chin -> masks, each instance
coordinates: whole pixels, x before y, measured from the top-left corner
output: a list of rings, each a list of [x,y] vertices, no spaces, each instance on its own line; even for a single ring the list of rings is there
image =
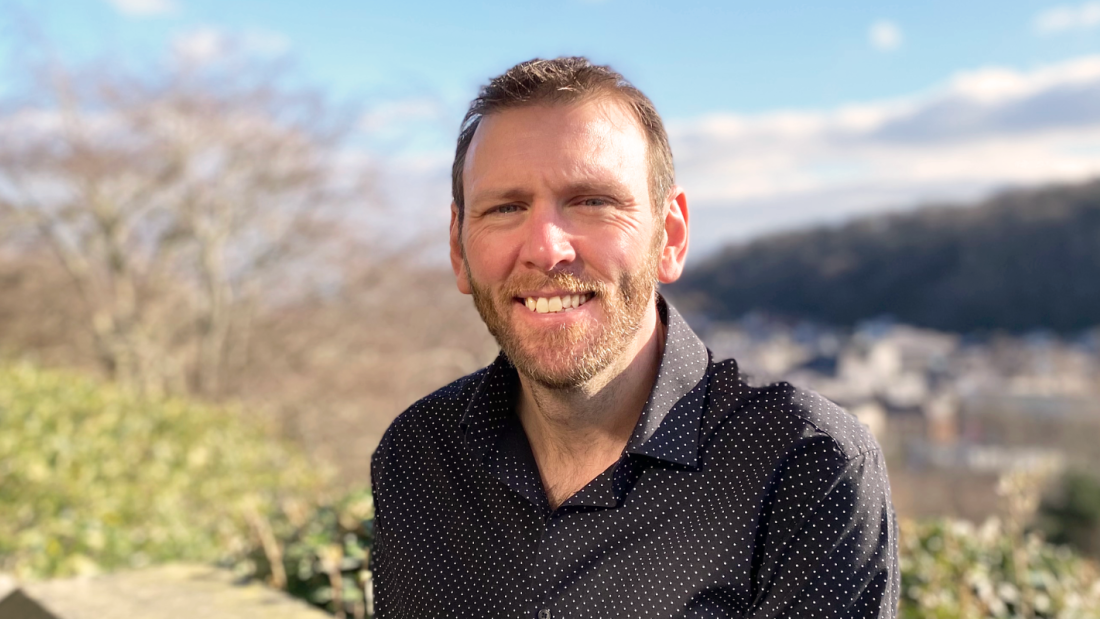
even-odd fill
[[[578,389],[590,381],[598,372],[586,367],[572,367],[568,368],[556,367],[548,367],[544,364],[532,364],[516,363],[517,369],[525,378],[547,389],[563,391]]]
[[[530,380],[550,389],[563,390],[574,389],[582,386],[590,381],[606,368],[620,351],[588,341],[576,341],[566,344],[560,341],[554,342],[542,342],[503,346],[504,351],[520,373]]]

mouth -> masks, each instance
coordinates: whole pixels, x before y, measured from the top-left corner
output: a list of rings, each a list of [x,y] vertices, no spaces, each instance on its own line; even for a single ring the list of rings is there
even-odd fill
[[[537,296],[517,297],[516,300],[522,304],[531,312],[540,314],[569,312],[581,307],[596,295],[591,292],[556,295],[554,296]]]

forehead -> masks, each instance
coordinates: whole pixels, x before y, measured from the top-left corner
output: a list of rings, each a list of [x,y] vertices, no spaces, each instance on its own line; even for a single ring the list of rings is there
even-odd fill
[[[497,112],[482,119],[471,143],[463,170],[463,177],[468,199],[482,189],[504,183],[530,181],[575,181],[611,175],[626,183],[645,181],[647,143],[643,132],[633,113],[617,100],[601,98],[572,104],[526,106]]]

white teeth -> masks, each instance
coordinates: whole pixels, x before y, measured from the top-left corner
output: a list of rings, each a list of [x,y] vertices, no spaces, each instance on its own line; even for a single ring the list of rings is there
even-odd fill
[[[564,311],[570,311],[575,309],[589,300],[590,294],[575,294],[550,297],[525,297],[524,302],[525,306],[531,311],[539,313],[554,313]]]

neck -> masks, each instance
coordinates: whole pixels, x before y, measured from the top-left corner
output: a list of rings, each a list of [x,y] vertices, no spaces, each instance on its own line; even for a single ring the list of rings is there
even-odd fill
[[[522,390],[518,413],[536,460],[550,505],[554,508],[618,460],[626,446],[655,382],[664,346],[664,327],[657,316],[656,303],[651,303],[635,338],[618,360],[584,385],[571,389],[551,389],[520,375]]]

